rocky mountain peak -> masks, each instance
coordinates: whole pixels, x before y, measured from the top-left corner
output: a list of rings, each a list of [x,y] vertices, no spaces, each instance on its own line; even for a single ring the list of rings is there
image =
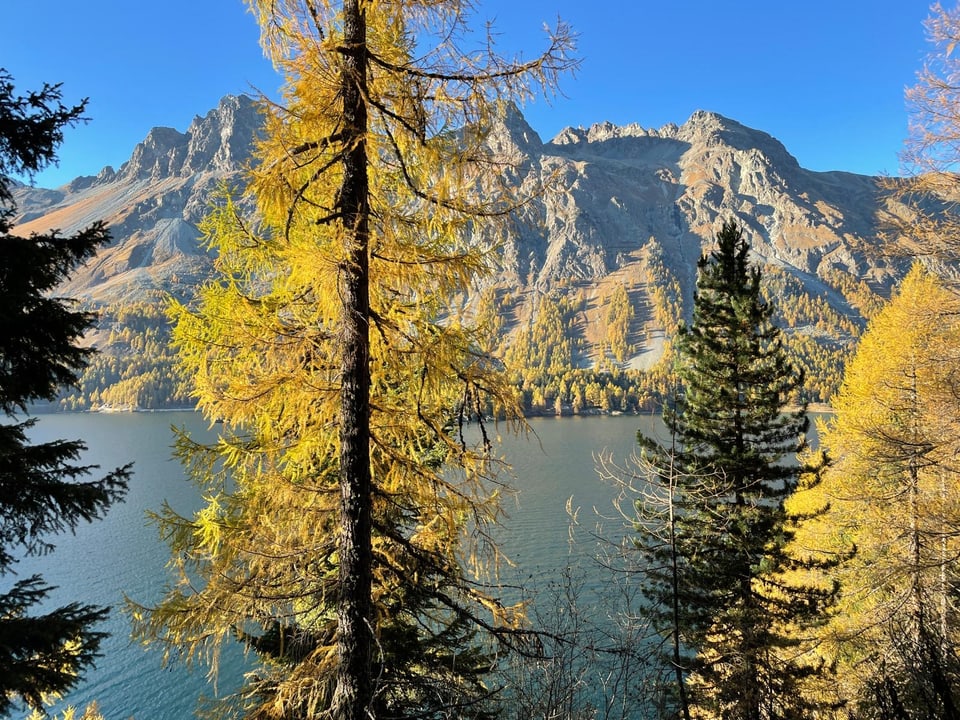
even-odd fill
[[[223,98],[215,109],[202,118],[197,116],[187,130],[188,141],[187,154],[184,165],[184,172],[195,172],[214,170],[227,172],[240,169],[249,157],[251,148],[262,126],[262,120],[255,100],[245,95],[230,95]]]
[[[718,132],[726,130],[734,130],[747,129],[738,122],[713,111],[700,109],[694,111],[682,127],[685,128],[690,128],[701,131],[711,131]]]
[[[587,130],[582,127],[575,128],[571,127],[564,128],[551,142],[552,145],[559,147],[587,144],[600,144],[627,138],[649,137],[651,134],[656,135],[656,131],[649,131],[634,123],[624,126],[620,126],[608,121],[592,124]]]
[[[747,127],[736,121],[711,111],[696,110],[681,127],[673,126],[672,132],[666,128],[661,129],[662,136],[668,133],[676,139],[688,143],[693,147],[702,147],[709,148],[721,145],[739,151],[758,151],[775,163],[782,171],[800,167],[798,161],[789,153],[781,142],[765,132]]]
[[[540,152],[543,144],[539,135],[527,122],[520,110],[513,102],[508,102],[503,108],[501,112],[492,124],[489,134],[486,139],[488,146],[495,152],[504,157],[514,160],[521,156],[529,156]]]
[[[164,127],[154,127],[149,132],[145,139],[135,147],[130,159],[121,168],[120,174],[123,178],[138,179],[157,179],[175,174],[176,167],[182,160],[182,150],[187,136],[172,128]]]
[[[227,95],[217,106],[203,117],[196,116],[185,133],[166,127],[154,127],[144,140],[136,146],[129,161],[125,162],[115,177],[127,180],[147,179],[156,180],[172,177],[185,177],[201,172],[230,172],[240,169],[249,156],[250,147],[262,123],[254,100],[247,96]]]

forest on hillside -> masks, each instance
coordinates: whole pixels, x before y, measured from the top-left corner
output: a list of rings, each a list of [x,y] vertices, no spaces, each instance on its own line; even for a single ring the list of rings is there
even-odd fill
[[[689,315],[676,279],[662,261],[657,243],[651,241],[644,249],[643,275],[600,296],[600,323],[591,323],[587,317],[588,295],[596,295],[596,282],[567,283],[539,297],[529,318],[513,323],[520,301],[514,288],[490,286],[476,296],[474,315],[489,337],[486,343],[491,354],[501,359],[519,392],[526,416],[651,412],[662,406],[669,384],[669,369],[674,360],[672,339],[683,318]],[[143,300],[90,308],[99,318],[88,339],[99,351],[81,377],[77,387],[64,389],[57,401],[37,409],[69,411],[131,411],[194,407],[188,376],[178,368],[176,353],[171,344],[171,322],[163,302]],[[764,294],[777,300],[777,322],[784,330],[789,358],[805,370],[805,381],[796,399],[826,405],[841,384],[844,366],[867,322],[886,301],[865,282],[839,270],[831,270],[824,279],[858,314],[841,315],[823,296],[813,296],[795,277],[783,270],[771,269],[764,276]],[[645,346],[657,359],[642,369],[634,367],[633,360]]]

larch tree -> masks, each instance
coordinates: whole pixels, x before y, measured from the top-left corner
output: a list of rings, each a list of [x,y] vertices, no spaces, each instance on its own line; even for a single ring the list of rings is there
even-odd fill
[[[208,220],[208,237],[217,259],[217,276],[190,305],[173,307],[180,358],[194,378],[199,408],[224,429],[219,444],[205,448],[181,437],[179,451],[209,502],[191,519],[165,510],[158,519],[182,573],[156,608],[133,608],[139,634],[189,658],[216,653],[235,634],[258,653],[259,664],[233,699],[240,714],[257,718],[485,717],[494,688],[486,679],[501,652],[523,641],[522,610],[499,601],[493,582],[497,552],[488,532],[500,515],[500,489],[486,417],[518,418],[517,402],[496,361],[481,351],[481,335],[460,316],[462,297],[496,266],[499,241],[516,201],[500,187],[508,168],[485,139],[507,103],[553,87],[559,73],[571,67],[572,36],[564,25],[550,35],[546,52],[524,63],[495,56],[490,36],[467,48],[467,0],[344,1],[266,0],[249,3],[261,24],[265,49],[287,78],[281,103],[266,103],[266,126],[243,202],[226,199]]]
[[[701,258],[691,324],[681,327],[677,339],[677,389],[675,402],[663,411],[671,442],[667,444],[639,434],[641,459],[655,488],[648,490],[648,500],[656,494],[660,511],[651,514],[649,503],[638,505],[636,548],[650,558],[646,587],[654,622],[671,639],[666,659],[675,672],[678,710],[686,716],[754,720],[800,716],[809,709],[796,690],[801,680],[816,669],[808,664],[787,629],[815,620],[831,593],[814,585],[794,585],[784,580],[796,562],[785,550],[792,526],[783,504],[796,487],[804,468],[788,461],[803,448],[807,424],[805,403],[787,412],[786,403],[796,402],[804,377],[787,360],[778,329],[770,320],[775,308],[761,298],[761,271],[749,263],[750,246],[736,223],[725,222],[716,237],[716,249]]]
[[[952,262],[960,258],[960,216],[956,211],[958,146],[957,139],[960,135],[960,55],[954,50],[960,38],[960,7],[945,7],[937,1],[930,7],[930,15],[924,24],[931,48],[914,84],[905,92],[909,121],[909,130],[901,160],[901,177],[889,179],[886,184],[891,198],[901,204],[901,219],[891,218],[888,242],[891,251]]]
[[[32,403],[55,400],[61,388],[75,384],[94,350],[78,343],[95,318],[91,313],[78,310],[72,301],[56,296],[57,287],[110,237],[101,223],[66,237],[54,231],[44,235],[18,236],[12,232],[16,207],[12,192],[14,175],[32,175],[55,161],[64,127],[80,121],[86,105],[64,106],[59,85],[47,85],[24,96],[16,94],[12,76],[0,69],[0,307],[0,407],[5,421],[0,424],[0,575],[14,574],[19,557],[53,552],[53,535],[74,529],[83,522],[100,518],[112,503],[123,499],[130,467],[117,469],[98,480],[84,480],[96,467],[77,464],[85,446],[79,439],[32,443],[29,434],[37,419],[25,417]],[[95,629],[109,609],[75,602],[53,609],[48,599],[52,588],[38,575],[17,580],[0,595],[0,715],[7,715],[20,700],[39,710],[47,700],[71,689],[96,658],[104,634]]]
[[[831,401],[836,413],[821,427],[820,441],[834,460],[819,486],[797,495],[793,502],[800,511],[819,506],[827,511],[801,526],[793,541],[797,551],[843,561],[829,573],[840,582],[840,595],[830,621],[819,633],[819,653],[837,669],[836,681],[821,691],[847,703],[858,718],[957,718],[960,685],[956,601],[958,540],[960,528],[960,495],[957,491],[960,421],[956,400],[960,391],[960,299],[932,274],[917,263],[890,302],[869,324],[847,369],[840,392]]]
[[[612,294],[607,298],[605,314],[605,339],[610,353],[617,362],[622,363],[626,361],[633,349],[629,341],[631,326],[635,314],[626,289],[623,285],[617,285]]]

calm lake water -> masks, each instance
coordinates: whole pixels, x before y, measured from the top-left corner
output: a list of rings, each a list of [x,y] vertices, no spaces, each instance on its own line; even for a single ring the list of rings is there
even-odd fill
[[[133,460],[135,472],[127,501],[113,508],[104,521],[80,527],[75,536],[61,536],[55,553],[46,557],[24,559],[16,569],[22,578],[37,572],[58,589],[52,597],[55,604],[76,601],[116,607],[103,629],[112,635],[102,644],[103,657],[67,701],[80,707],[96,699],[106,719],[183,720],[192,716],[198,696],[215,694],[204,668],[161,667],[160,652],[130,642],[127,618],[119,610],[124,594],[146,604],[159,598],[168,576],[164,566],[170,555],[153,527],[146,524],[145,513],[168,501],[177,511],[189,513],[201,500],[171,455],[171,426],[185,426],[202,438],[215,436],[198,414],[174,413],[42,415],[32,435],[35,441],[82,438],[90,448],[83,461],[109,469]],[[595,454],[605,450],[621,460],[633,450],[637,428],[653,429],[655,420],[647,416],[532,419],[532,433],[524,437],[504,436],[500,449],[513,468],[512,485],[518,493],[505,502],[509,516],[503,529],[502,546],[516,565],[514,572],[531,586],[557,578],[559,570],[571,564],[590,562],[596,548],[591,542],[571,545],[567,504],[581,508],[580,521],[585,530],[593,529],[598,514],[612,516],[616,490],[601,481],[595,469]],[[245,662],[238,648],[222,661],[216,690],[227,693],[238,684]],[[0,589],[10,586],[10,578],[1,578]]]

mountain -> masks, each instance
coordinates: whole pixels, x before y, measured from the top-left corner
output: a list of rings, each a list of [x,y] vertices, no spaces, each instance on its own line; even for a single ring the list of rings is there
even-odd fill
[[[246,96],[228,96],[203,117],[196,117],[184,133],[165,127],[153,128],[117,172],[108,165],[95,176],[82,176],[55,190],[21,187],[13,193],[20,213],[16,222],[18,234],[57,228],[67,234],[100,219],[108,223],[114,240],[95,260],[73,276],[63,293],[101,303],[137,300],[161,296],[164,292],[186,292],[209,273],[209,259],[199,244],[199,225],[220,185],[239,185],[261,122],[254,101]]]
[[[822,265],[837,266],[882,285],[889,283],[891,270],[878,258],[855,252],[854,247],[871,244],[881,218],[881,195],[877,179],[848,173],[817,173],[804,170],[776,139],[716,114],[698,111],[682,126],[669,125],[656,130],[602,123],[585,130],[568,128],[544,145],[518,115],[508,121],[509,138],[529,169],[524,181],[534,178],[544,184],[552,174],[551,193],[527,212],[544,220],[544,232],[526,235],[511,266],[516,278],[533,271],[539,287],[569,276],[596,280],[629,264],[631,255],[651,237],[655,238],[689,282],[703,242],[711,239],[720,218],[735,217],[747,226],[758,261],[787,268],[801,276],[815,276]]]
[[[495,126],[488,142],[512,162],[505,173],[530,200],[519,212],[503,252],[500,276],[464,305],[472,311],[498,315],[506,353],[515,364],[530,366],[521,381],[536,386],[535,376],[563,367],[614,372],[656,369],[677,321],[690,309],[698,257],[708,249],[721,220],[735,218],[746,228],[757,261],[765,266],[771,293],[783,301],[781,318],[800,361],[814,372],[811,396],[824,400],[839,380],[840,367],[869,315],[906,269],[880,252],[875,239],[882,225],[900,210],[885,198],[878,178],[839,172],[808,172],[775,138],[714,113],[697,111],[683,124],[654,129],[600,123],[588,128],[568,128],[545,143],[512,106]],[[65,286],[65,293],[105,308],[154,302],[168,292],[184,297],[210,271],[210,260],[200,244],[198,226],[218,186],[240,184],[260,123],[254,100],[230,96],[183,132],[155,127],[117,172],[109,167],[56,189],[20,187],[15,192],[19,234],[56,227],[67,233],[100,218],[109,223],[115,241]],[[631,309],[627,323],[610,319],[610,301],[623,287]],[[100,346],[116,355],[105,332],[95,339]],[[559,327],[545,326],[550,313],[560,313]],[[550,387],[541,387],[550,404]]]

